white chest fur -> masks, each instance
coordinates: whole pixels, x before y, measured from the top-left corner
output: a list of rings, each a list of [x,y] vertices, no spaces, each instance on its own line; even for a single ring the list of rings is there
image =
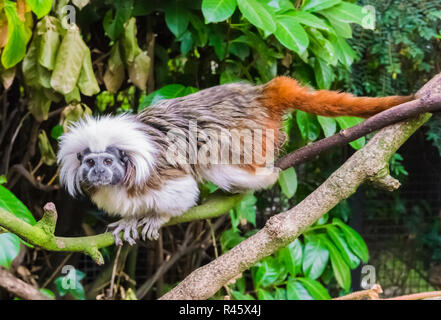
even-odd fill
[[[94,203],[109,214],[126,218],[131,217],[141,217],[156,213],[162,216],[169,217],[180,215],[197,204],[199,193],[197,183],[192,176],[188,175],[177,179],[167,181],[160,190],[150,190],[145,194],[134,197],[129,197],[124,187],[118,186],[101,187],[92,197]]]

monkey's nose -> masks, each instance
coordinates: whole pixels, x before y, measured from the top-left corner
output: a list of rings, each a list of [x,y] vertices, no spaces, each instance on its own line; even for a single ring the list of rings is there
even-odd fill
[[[104,168],[96,167],[93,169],[93,172],[95,175],[102,174],[106,171],[105,170]]]

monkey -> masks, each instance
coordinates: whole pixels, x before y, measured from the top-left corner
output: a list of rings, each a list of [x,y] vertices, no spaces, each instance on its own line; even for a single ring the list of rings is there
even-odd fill
[[[160,228],[173,217],[181,215],[197,204],[199,196],[198,182],[210,181],[226,192],[238,192],[267,188],[277,181],[280,169],[274,167],[273,163],[287,138],[282,128],[283,116],[293,110],[301,110],[313,114],[325,116],[356,116],[366,118],[391,107],[412,100],[414,96],[357,97],[349,93],[326,90],[314,90],[301,84],[289,77],[279,76],[264,84],[257,85],[241,82],[219,85],[182,97],[160,101],[136,114],[106,115],[95,117],[88,116],[70,125],[68,131],[60,137],[59,148],[57,159],[60,167],[60,182],[73,197],[85,193],[100,209],[121,219],[110,225],[117,245],[123,244],[119,234],[123,232],[122,239],[132,245],[140,238],[154,240],[158,238]]]

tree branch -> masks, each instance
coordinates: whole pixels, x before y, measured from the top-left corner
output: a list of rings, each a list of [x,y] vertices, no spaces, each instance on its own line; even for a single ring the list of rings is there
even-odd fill
[[[114,238],[112,233],[108,232],[93,236],[81,237],[58,237],[54,235],[57,214],[54,203],[49,203],[45,205],[43,218],[35,225],[33,226],[18,218],[10,212],[0,208],[0,226],[32,244],[51,251],[81,252],[87,254],[97,263],[101,265],[104,261],[99,249],[114,244]],[[170,220],[166,225],[172,225],[190,221],[210,218],[218,216],[227,212],[235,206],[242,199],[243,195],[239,194],[230,196],[215,194],[202,205],[192,208],[188,212],[183,215]]]
[[[4,267],[0,266],[0,287],[4,288],[11,293],[23,299],[30,300],[52,300],[48,296],[44,295],[38,291],[35,287],[17,278],[13,275]]]
[[[194,271],[177,286],[160,298],[165,300],[198,299],[206,299],[212,296],[227,282],[265,257],[284,247],[298,237],[303,231],[336,205],[342,200],[348,198],[366,180],[384,179],[384,173],[387,168],[388,160],[407,139],[425,122],[430,118],[430,114],[423,114],[414,119],[409,120],[384,128],[371,139],[364,148],[358,151],[336,171],[319,187],[295,207],[270,218],[261,230],[212,262]]]

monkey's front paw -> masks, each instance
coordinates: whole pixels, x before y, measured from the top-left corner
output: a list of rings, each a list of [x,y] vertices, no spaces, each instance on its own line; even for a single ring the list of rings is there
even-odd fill
[[[147,217],[140,220],[138,226],[143,226],[143,228],[141,234],[142,239],[145,241],[146,237],[150,240],[157,240],[159,237],[159,230],[162,225],[168,220],[157,216],[150,216],[152,217]]]
[[[130,245],[134,245],[139,237],[137,229],[138,225],[138,219],[132,218],[130,219],[122,219],[114,223],[108,225],[108,228],[115,229],[111,232],[114,236],[116,245],[121,246],[123,243],[119,235],[121,231],[124,231],[123,237],[124,241],[128,242]]]

